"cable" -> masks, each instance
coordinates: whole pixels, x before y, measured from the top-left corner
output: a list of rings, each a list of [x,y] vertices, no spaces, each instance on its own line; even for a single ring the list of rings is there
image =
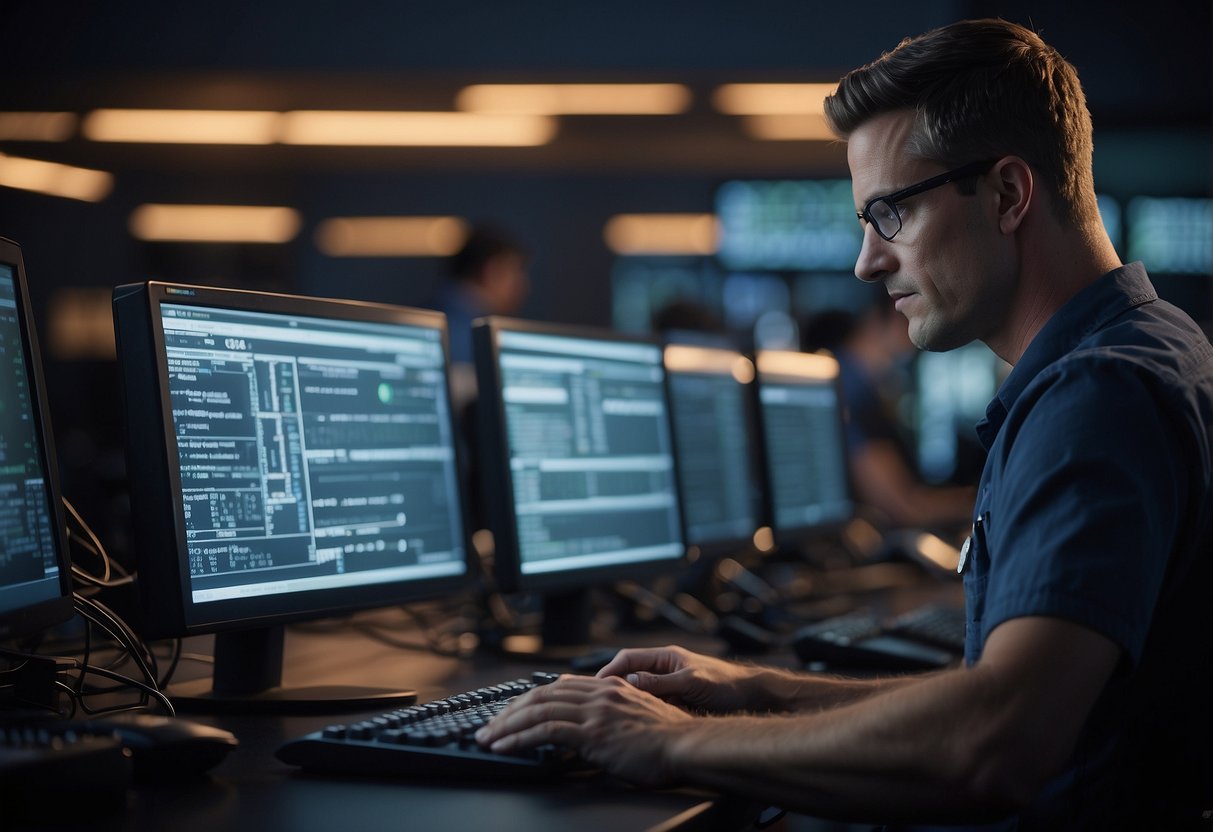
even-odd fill
[[[76,523],[88,539],[88,543],[86,543],[73,534],[70,527],[67,529],[69,540],[75,539],[78,545],[90,552],[100,559],[103,565],[103,574],[99,580],[104,583],[110,581],[112,571],[117,571],[124,577],[128,575],[125,569],[119,564],[113,563],[100,540],[89,525],[65,496],[62,501],[70,516]]]
[[[99,577],[88,572],[74,562],[71,565],[72,575],[80,581],[92,587],[109,588],[130,585],[136,580],[134,574],[128,572],[119,564],[112,560],[98,537],[66,498],[61,500],[67,509],[70,517],[80,528],[85,537],[75,533],[69,525],[66,530],[69,542],[98,558],[103,566],[103,574]],[[113,572],[119,572],[119,578],[111,579]]]
[[[76,607],[77,613],[89,621],[99,626],[124,647],[138,666],[146,681],[154,686],[157,681],[157,675],[145,659],[150,659],[153,668],[156,664],[155,655],[151,654],[124,622],[99,602],[76,595],[79,602]]]
[[[127,575],[114,580],[102,580],[92,575],[74,563],[70,567],[71,569],[73,576],[92,587],[103,588],[111,588],[129,585],[135,582],[137,576],[131,575]]]
[[[82,667],[82,673],[87,672],[94,673],[137,688],[147,695],[154,697],[163,705],[168,715],[175,716],[175,710],[170,700],[157,688],[103,668],[92,666]],[[138,709],[132,706],[118,706],[95,710],[90,709],[81,701],[81,708],[91,715]]]

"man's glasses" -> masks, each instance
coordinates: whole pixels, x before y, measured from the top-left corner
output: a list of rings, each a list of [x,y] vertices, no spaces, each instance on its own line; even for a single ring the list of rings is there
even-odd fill
[[[856,216],[861,220],[870,223],[884,240],[891,241],[902,228],[902,220],[897,205],[900,201],[957,180],[988,171],[999,160],[991,159],[968,164],[928,179],[888,195],[876,197],[868,201],[861,212],[857,212]]]

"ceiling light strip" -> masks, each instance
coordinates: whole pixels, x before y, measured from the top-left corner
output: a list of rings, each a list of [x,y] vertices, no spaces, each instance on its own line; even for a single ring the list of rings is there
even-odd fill
[[[291,208],[270,206],[191,205],[173,204],[145,204],[137,208],[131,215],[129,226],[132,233],[136,238],[147,241],[259,243],[285,243],[294,238],[302,224],[298,212]]]
[[[465,87],[456,97],[456,107],[463,111],[487,113],[547,115],[672,115],[684,112],[691,106],[692,93],[685,85],[669,83],[602,84],[484,84]]]
[[[721,112],[733,115],[761,115],[816,114],[824,113],[824,98],[835,90],[837,83],[792,83],[752,84],[724,84],[713,93],[713,105]]]
[[[611,218],[604,228],[604,238],[613,253],[623,255],[710,255],[716,252],[719,241],[718,223],[714,214],[621,214]]]
[[[316,245],[323,253],[331,257],[425,257],[448,256],[458,250],[467,237],[468,225],[462,218],[451,216],[384,216],[380,217],[338,217],[327,219],[320,223],[316,231]]]
[[[55,163],[0,154],[0,186],[26,190],[62,197],[92,202],[99,201],[109,194],[113,186],[113,176],[106,172]]]
[[[550,142],[556,133],[556,122],[549,117],[449,112],[311,111],[291,111],[283,114],[280,142],[293,145],[387,146],[536,146]]]
[[[102,142],[267,145],[277,141],[280,113],[264,111],[174,110],[101,109],[89,113],[84,120],[81,130],[87,139]]]

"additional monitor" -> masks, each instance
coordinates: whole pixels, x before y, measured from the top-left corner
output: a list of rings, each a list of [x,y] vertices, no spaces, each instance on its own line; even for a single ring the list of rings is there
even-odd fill
[[[956,482],[963,483],[975,482],[984,461],[985,453],[978,440],[974,425],[984,417],[986,409],[1010,367],[981,342],[975,342],[946,352],[921,352],[915,357],[911,425],[916,445],[917,467],[925,480],[932,483]]]
[[[666,398],[662,351],[655,341],[594,329],[490,318],[478,322],[473,331],[479,380],[485,495],[495,542],[495,572],[502,591],[541,591],[545,597],[543,646],[586,644],[589,638],[590,587],[673,569],[684,557],[672,437]]]
[[[212,705],[307,710],[360,705],[387,695],[376,692],[281,689],[283,624],[440,595],[464,586],[472,564],[461,507],[454,428],[447,381],[446,323],[440,313],[389,306],[151,282],[115,289],[115,321],[126,403],[129,467],[144,634],[153,638],[217,632]]]
[[[856,220],[850,180],[742,180],[726,182],[716,192],[716,208],[721,234],[718,258],[724,267],[731,270],[764,271],[848,271],[853,268],[862,244],[862,228]]]
[[[69,619],[73,614],[65,532],[50,425],[21,249],[14,243],[0,237],[0,641],[29,636]]]
[[[802,545],[850,521],[855,509],[850,483],[837,360],[829,356],[788,351],[760,351],[756,357],[758,395],[768,489],[768,513],[777,543],[788,548]]]
[[[753,362],[736,349],[708,338],[690,340],[691,336],[674,334],[664,350],[673,423],[685,533],[689,554],[710,557],[736,553],[753,548],[762,525],[760,460],[750,388],[755,374]]]
[[[1129,201],[1127,215],[1128,242],[1127,259],[1131,261],[1141,260],[1151,274],[1213,275],[1213,198],[1146,197],[1138,196]]]
[[[721,277],[712,258],[705,256],[684,257],[672,256],[622,256],[615,259],[611,274],[613,329],[623,333],[647,334],[652,331],[658,318],[673,305],[692,305],[718,317],[722,316]]]

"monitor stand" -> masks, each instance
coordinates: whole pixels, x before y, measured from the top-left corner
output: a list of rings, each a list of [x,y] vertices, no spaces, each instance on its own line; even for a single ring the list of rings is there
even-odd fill
[[[199,713],[243,713],[316,714],[378,710],[383,711],[412,704],[417,700],[414,691],[339,685],[282,687],[284,632],[282,625],[271,627],[222,632],[215,635],[213,679],[203,679],[171,685],[165,693],[179,711]]]
[[[593,600],[591,587],[572,590],[544,594],[541,630],[538,635],[514,634],[503,638],[500,647],[502,652],[510,657],[535,661],[571,664],[575,668],[589,668],[596,664],[603,664],[614,654],[615,649],[592,645]],[[596,662],[596,658],[603,658],[602,663]]]

